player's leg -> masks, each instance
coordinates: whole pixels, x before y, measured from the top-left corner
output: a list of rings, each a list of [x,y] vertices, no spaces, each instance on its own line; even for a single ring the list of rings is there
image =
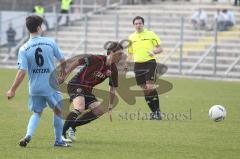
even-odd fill
[[[156,71],[156,65],[157,65],[155,60],[150,60],[152,61],[148,62],[147,66],[149,70],[147,74],[146,75],[146,92],[145,96],[148,100],[150,107],[151,105],[152,111],[152,119],[154,119],[161,120],[160,107],[159,102],[159,98],[157,90],[153,87],[155,87]]]
[[[147,99],[145,100],[148,100],[150,106],[151,104],[152,110],[152,119],[156,119],[161,120],[160,106],[159,102],[159,98],[157,90],[154,87],[154,81],[148,81],[145,83],[147,83],[146,85],[148,94],[146,96]]]
[[[53,111],[54,112],[53,119],[54,132],[55,136],[55,141],[54,146],[63,147],[69,147],[69,145],[65,143],[66,142],[62,140],[62,132],[63,128],[62,115],[62,105],[61,100],[62,102],[62,96],[59,92],[55,92],[53,95],[49,96],[46,97],[47,101],[48,104]]]
[[[146,81],[147,84],[140,85],[140,86],[142,89],[144,93],[145,99],[148,105],[152,112],[151,115],[151,119],[157,119],[161,120],[160,112],[159,101],[158,93],[156,89],[154,89],[154,81]]]
[[[83,89],[78,86],[78,85],[71,82],[69,82],[67,87],[68,93],[70,97],[70,101],[73,103],[73,107],[74,107],[72,111],[68,114],[65,120],[64,127],[63,125],[62,137],[64,141],[69,142],[67,138],[66,137],[66,132],[68,131],[74,133],[75,129],[73,132],[72,127],[73,127],[77,117],[84,111],[85,107],[85,99]]]
[[[85,100],[84,96],[81,96],[80,95],[73,97],[73,99],[72,100],[74,109],[70,112],[66,118],[63,128],[62,136],[63,135],[66,139],[66,134],[67,130],[71,127],[74,127],[75,122],[77,118],[81,113],[82,112],[84,111],[85,107]]]
[[[148,67],[148,63],[146,62],[142,63],[135,63],[134,68],[135,77],[137,84],[137,85],[141,87],[144,93],[145,99],[151,111],[154,112],[156,109],[154,103],[152,101],[153,97],[150,94],[150,89],[148,89],[146,82],[146,78],[149,71]]]
[[[27,128],[27,132],[24,138],[23,138],[19,141],[19,145],[22,147],[26,147],[29,142],[31,141],[33,133],[34,133],[38,125],[41,114],[42,113],[38,113],[34,112],[33,113],[30,118],[28,124]]]
[[[139,86],[142,88],[142,89],[144,93],[145,99],[150,109],[153,113],[158,110],[154,101],[155,99],[155,97],[157,93],[155,90],[151,89],[151,85],[149,83],[152,81],[148,81],[147,80],[148,84],[143,84]]]
[[[28,143],[29,143],[32,138],[33,134],[38,126],[38,125],[40,118],[41,114],[43,110],[46,106],[46,101],[43,97],[39,96],[29,96],[29,111],[33,112],[33,113],[30,118],[28,124],[27,128],[27,132],[24,138],[20,140],[19,145],[23,147],[26,147]]]
[[[152,119],[154,119],[154,117],[152,116],[156,116],[155,118],[157,119],[161,119],[160,113],[159,102],[158,94],[156,89],[154,89],[155,78],[156,62],[155,60],[152,60],[150,61],[135,65],[135,75],[137,83],[142,89],[144,93],[145,99],[148,105],[152,112],[151,116],[153,117]],[[144,70],[144,72],[140,71],[143,70]]]
[[[61,147],[69,147],[72,145],[68,145],[67,142],[72,142],[70,141],[72,140],[68,141],[68,140],[66,141],[62,139],[62,136],[63,124],[61,116],[62,114],[61,110],[57,108],[54,109],[54,114],[53,121],[54,125],[55,141],[54,146]]]
[[[92,94],[91,93],[87,93],[84,97],[85,97],[85,109],[88,109],[80,113],[77,119],[69,129],[68,134],[69,138],[73,141],[76,140],[75,131],[76,133],[76,127],[86,124],[98,118],[98,114],[99,116],[103,114],[103,111],[100,111],[98,107],[100,105],[99,101],[98,103],[96,97]]]
[[[73,129],[76,129],[76,127],[81,126],[87,124],[96,119],[102,115],[104,114],[104,112],[101,108],[100,104],[102,104],[98,101],[96,101],[94,102],[89,105],[89,109],[87,110],[78,118],[77,119],[74,126],[73,125]]]

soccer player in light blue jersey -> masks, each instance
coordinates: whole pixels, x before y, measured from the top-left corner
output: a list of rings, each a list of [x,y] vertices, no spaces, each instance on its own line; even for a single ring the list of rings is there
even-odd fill
[[[19,145],[25,148],[32,138],[34,132],[38,125],[40,117],[42,113],[47,104],[53,110],[54,114],[53,121],[55,137],[55,142],[54,146],[65,147],[70,146],[64,142],[61,137],[62,133],[63,125],[61,117],[61,104],[62,96],[58,91],[51,87],[49,82],[50,74],[54,71],[55,67],[54,62],[55,57],[61,64],[62,67],[61,72],[63,75],[65,71],[64,64],[65,62],[63,54],[60,51],[56,43],[52,40],[48,38],[39,36],[42,34],[42,30],[41,26],[44,20],[38,16],[34,15],[26,18],[26,26],[30,34],[30,38],[20,49],[18,55],[18,71],[14,82],[11,87],[7,93],[8,100],[15,96],[15,92],[23,80],[25,76],[26,72],[28,72],[29,78],[29,110],[34,113],[30,117],[28,125],[26,136],[20,140]]]

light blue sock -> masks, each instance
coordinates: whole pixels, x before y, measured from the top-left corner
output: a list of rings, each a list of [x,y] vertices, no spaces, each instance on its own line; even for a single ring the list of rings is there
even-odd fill
[[[62,137],[63,123],[61,117],[60,117],[55,114],[54,115],[53,121],[54,125],[54,129],[55,137],[55,141],[62,142],[62,140],[61,135]]]
[[[26,138],[28,136],[32,137],[33,133],[34,133],[37,127],[39,122],[40,116],[38,113],[33,113],[30,118],[29,121],[27,129],[27,131]]]

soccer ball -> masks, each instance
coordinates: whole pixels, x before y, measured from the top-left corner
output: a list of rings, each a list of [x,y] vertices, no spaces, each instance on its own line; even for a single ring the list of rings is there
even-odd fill
[[[224,120],[224,119],[226,116],[226,110],[223,106],[219,105],[216,105],[212,106],[209,110],[209,118],[215,121],[216,122],[218,122]]]

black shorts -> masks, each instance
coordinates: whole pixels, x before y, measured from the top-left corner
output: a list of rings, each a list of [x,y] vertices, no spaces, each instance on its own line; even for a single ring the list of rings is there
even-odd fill
[[[62,9],[61,12],[62,13],[68,13],[70,11]]]
[[[80,86],[75,84],[68,84],[67,88],[71,103],[73,100],[73,99],[79,96],[81,96],[85,98],[85,109],[88,109],[89,105],[97,101],[96,97],[94,97],[96,96],[91,93],[93,92],[86,91],[86,88]]]
[[[137,84],[138,85],[146,84],[146,81],[153,80],[151,81],[155,81],[156,62],[156,61],[154,58],[153,60],[145,61],[147,62],[138,63],[136,62],[134,66],[134,71]]]

